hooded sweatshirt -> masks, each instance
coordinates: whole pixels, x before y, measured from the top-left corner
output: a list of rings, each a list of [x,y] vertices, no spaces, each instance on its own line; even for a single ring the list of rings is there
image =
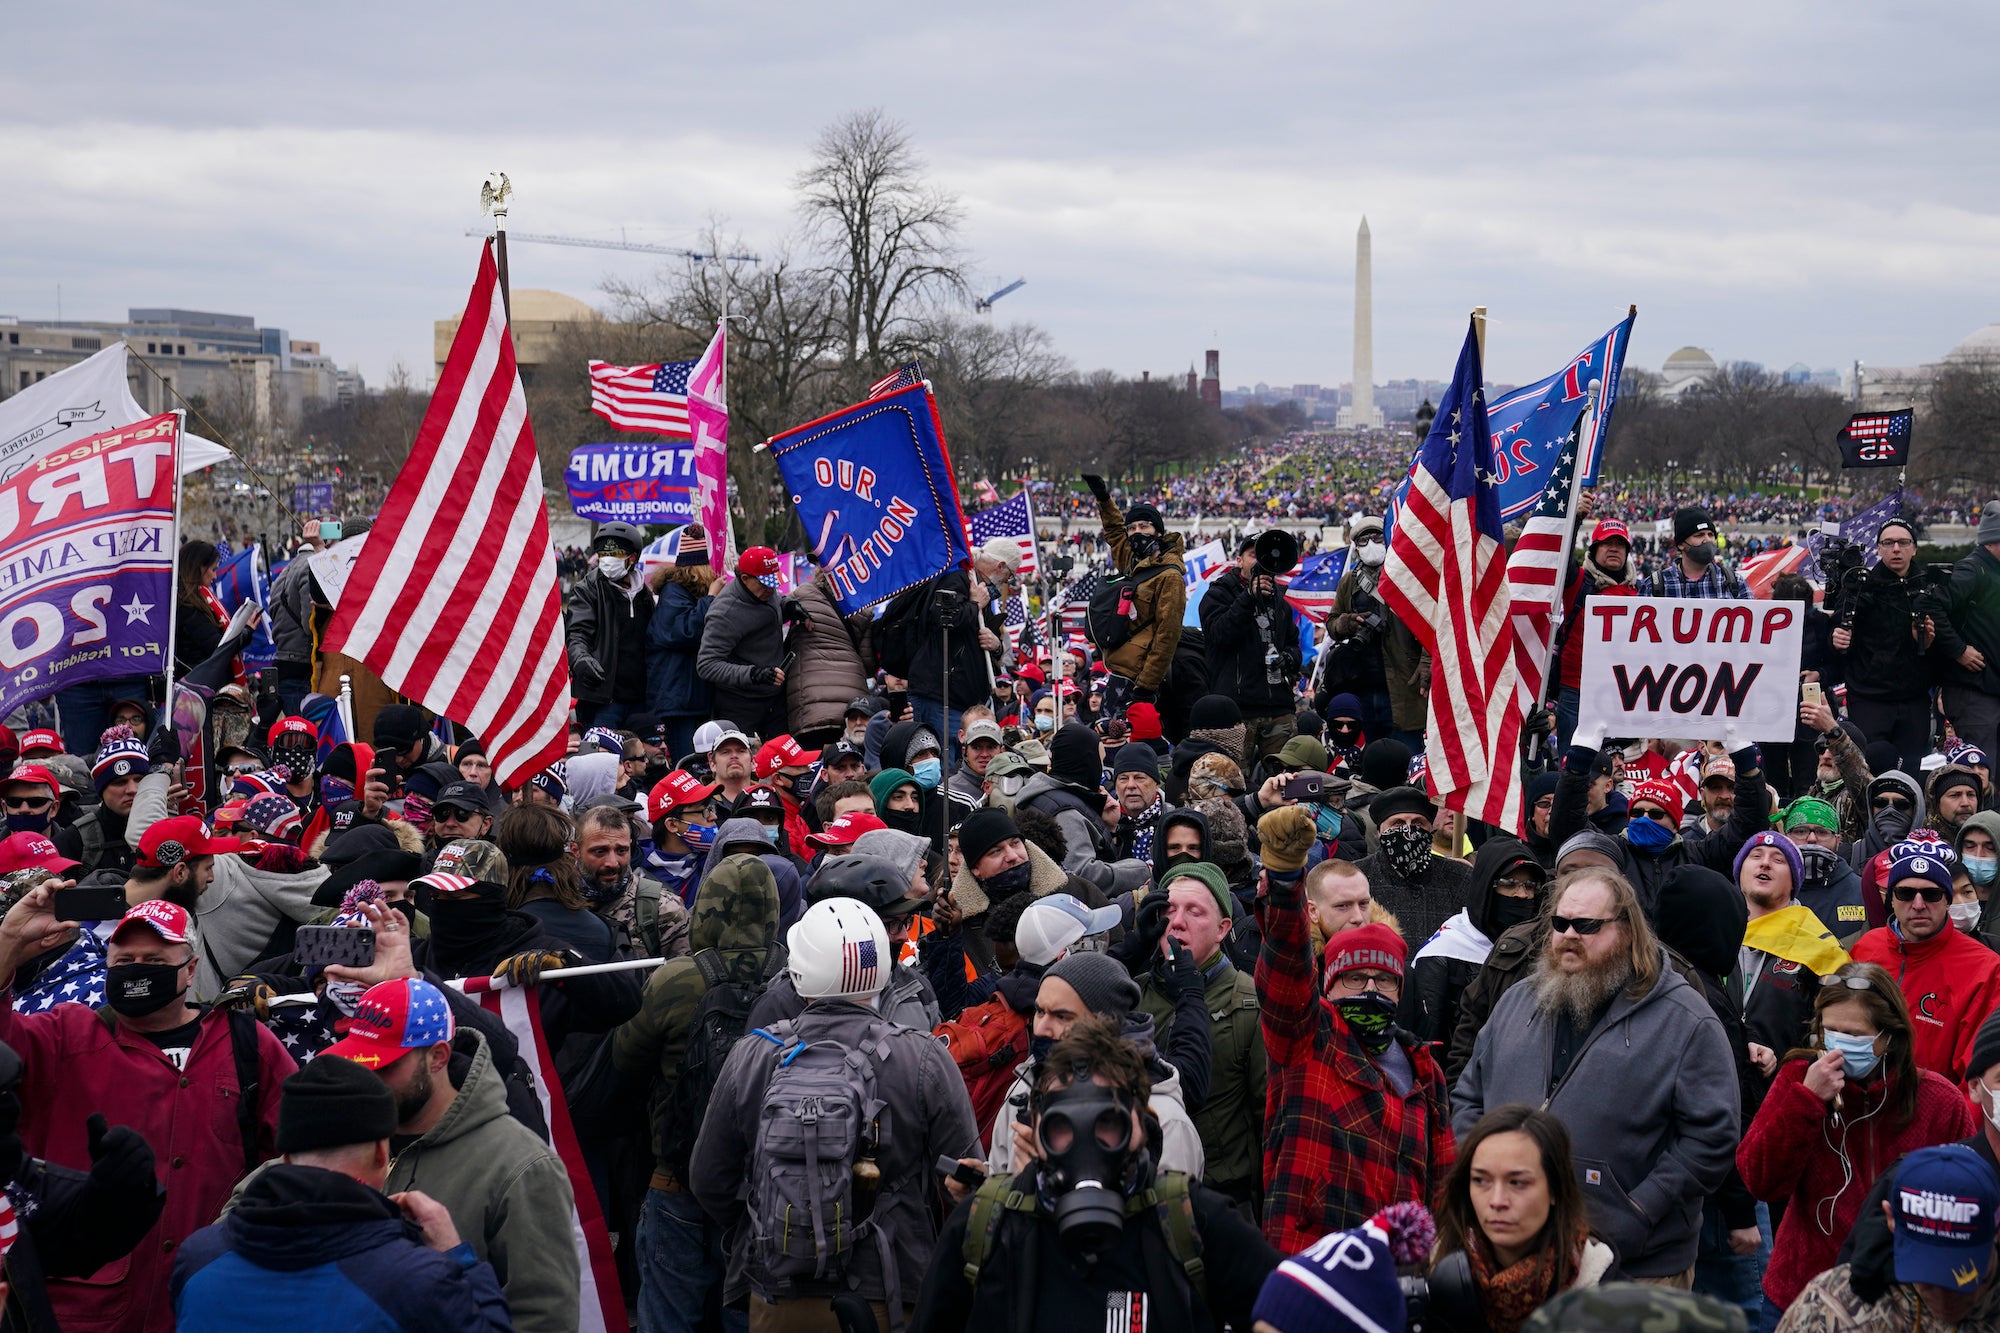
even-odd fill
[[[638,1014],[611,1032],[613,1062],[621,1074],[651,1082],[649,1111],[655,1158],[663,1168],[679,1176],[687,1164],[671,1158],[667,1145],[675,1138],[671,1092],[680,1075],[696,1007],[709,988],[699,956],[711,950],[731,984],[754,987],[764,984],[782,964],[786,953],[779,939],[780,904],[777,886],[766,859],[740,852],[722,859],[702,882],[695,899],[690,930],[691,956],[671,959],[650,974]],[[700,1126],[680,1126],[689,1144]]]
[[[463,1029],[459,1038],[471,1038],[472,1057],[442,1118],[424,1134],[395,1153],[384,1193],[420,1190],[447,1208],[463,1239],[495,1270],[516,1330],[570,1330],[576,1325],[580,1280],[578,1258],[572,1235],[574,1200],[566,1170],[555,1152],[510,1116],[502,1080],[482,1035]]]
[[[1499,935],[1507,928],[1532,918],[1546,892],[1545,885],[1532,900],[1502,900],[1493,884],[1516,866],[1539,871],[1539,864],[1523,843],[1511,837],[1496,837],[1484,842],[1475,855],[1465,893],[1465,907],[1450,918],[1423,945],[1412,959],[1398,1020],[1422,1042],[1448,1042],[1457,1023],[1458,997],[1478,974]],[[1523,901],[1529,911],[1515,919],[1501,920],[1502,902]]]
[[[770,868],[776,882],[780,905],[780,931],[787,931],[804,913],[803,882],[795,863],[779,846],[770,842],[761,821],[748,816],[727,819],[720,825],[715,841],[707,853],[702,872],[703,880],[731,854],[740,854],[743,845],[755,844],[760,847],[759,856]]]

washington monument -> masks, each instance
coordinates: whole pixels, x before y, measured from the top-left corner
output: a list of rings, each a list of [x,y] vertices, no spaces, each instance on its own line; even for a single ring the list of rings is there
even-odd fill
[[[1352,390],[1351,405],[1340,424],[1360,427],[1381,425],[1372,397],[1372,281],[1371,236],[1365,214],[1357,231],[1356,242]]]

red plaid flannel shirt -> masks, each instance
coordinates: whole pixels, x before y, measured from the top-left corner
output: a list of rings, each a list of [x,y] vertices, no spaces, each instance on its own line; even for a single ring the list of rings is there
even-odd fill
[[[1272,878],[1262,914],[1263,944],[1255,974],[1269,1061],[1264,1157],[1266,1238],[1283,1254],[1299,1253],[1328,1232],[1357,1226],[1388,1204],[1410,1200],[1432,1205],[1456,1157],[1444,1076],[1426,1047],[1407,1047],[1416,1078],[1408,1096],[1399,1099],[1333,1008],[1318,993],[1300,881]]]

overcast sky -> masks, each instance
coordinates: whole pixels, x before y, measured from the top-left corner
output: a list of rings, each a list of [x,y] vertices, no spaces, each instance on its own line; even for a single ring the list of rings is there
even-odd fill
[[[712,214],[760,249],[782,245],[791,230],[791,180],[818,129],[847,110],[877,105],[908,125],[941,183],[961,194],[980,278],[1028,280],[995,313],[1042,324],[1077,367],[1173,373],[1219,346],[1224,383],[1343,383],[1351,367],[1354,227],[1365,212],[1374,236],[1375,378],[1448,377],[1470,306],[1490,307],[1489,375],[1514,382],[1547,374],[1636,303],[1641,311],[1629,362],[1651,368],[1683,343],[1774,367],[1928,362],[2000,314],[2000,175],[1996,175],[1995,8],[1971,4],[1676,0],[1675,4],[1273,3],[1038,3],[875,7],[811,4],[527,5],[500,0],[476,6],[41,4],[10,11],[0,61],[9,124],[0,131],[0,314],[49,318],[105,318],[142,305],[252,313],[379,379],[396,359],[429,376],[432,322],[461,308],[475,267],[479,180],[493,167],[512,175],[516,229],[686,243]],[[600,302],[606,276],[644,277],[646,257],[519,245],[513,281]]]

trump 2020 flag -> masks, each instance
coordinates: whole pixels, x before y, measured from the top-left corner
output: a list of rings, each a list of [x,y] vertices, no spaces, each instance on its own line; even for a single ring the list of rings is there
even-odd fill
[[[1475,332],[1469,327],[1454,377],[1413,467],[1413,482],[1396,524],[1379,583],[1379,594],[1432,656],[1426,747],[1429,783],[1444,805],[1511,832],[1521,829],[1521,792],[1517,747],[1525,708],[1520,700],[1492,436],[1485,412],[1481,361]]]
[[[842,410],[774,437],[768,445],[812,545],[815,562],[827,572],[839,611],[849,615],[968,560],[967,529],[939,419],[927,384],[918,383]]]
[[[1540,505],[1550,471],[1556,467],[1558,455],[1570,446],[1580,419],[1585,429],[1578,441],[1583,487],[1595,486],[1604,439],[1617,395],[1625,353],[1636,317],[1634,312],[1578,354],[1563,369],[1542,380],[1514,390],[1487,406],[1487,419],[1493,447],[1493,473],[1502,523],[1521,517]],[[1593,419],[1584,420],[1591,380],[1601,381],[1598,408]],[[1407,476],[1399,487],[1393,508],[1401,508],[1412,480]]]
[[[181,440],[177,416],[166,413],[48,450],[0,483],[0,717],[66,687],[100,679],[163,674],[170,615],[174,606],[174,504]]]
[[[1903,467],[1907,464],[1912,435],[1913,409],[1855,413],[1838,434],[1837,441],[1842,451],[1842,468]]]

